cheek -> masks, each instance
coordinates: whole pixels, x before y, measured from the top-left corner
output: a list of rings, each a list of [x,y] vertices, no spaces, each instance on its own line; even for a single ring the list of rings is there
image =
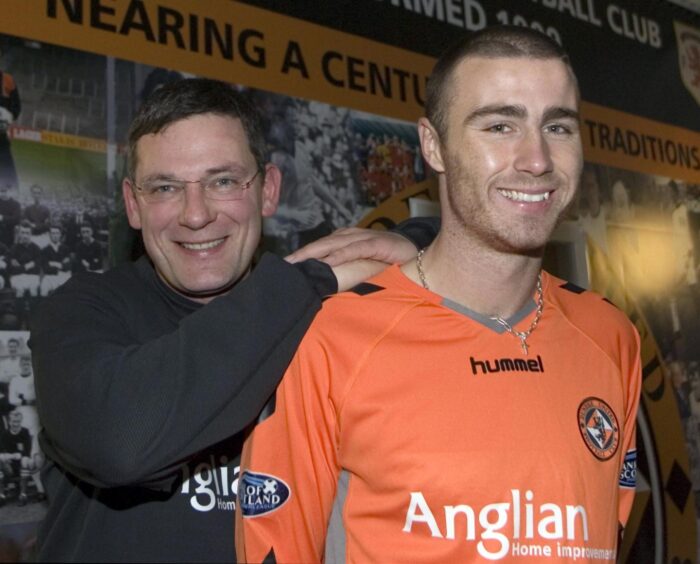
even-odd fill
[[[261,204],[257,198],[254,200],[245,200],[237,202],[233,202],[219,209],[219,214],[228,220],[241,226],[245,226],[251,228],[255,228],[261,224]]]
[[[141,213],[141,229],[144,239],[149,239],[157,238],[168,226],[176,218],[176,214],[174,211],[153,209],[146,213]]]
[[[504,155],[497,151],[490,151],[483,154],[480,160],[474,163],[475,169],[480,171],[484,176],[489,177],[507,167],[507,160]]]
[[[579,177],[583,167],[583,152],[580,142],[572,142],[570,143],[564,143],[560,145],[554,145],[551,149],[552,158],[558,165],[558,166],[565,174]]]
[[[583,162],[581,154],[573,150],[565,153],[558,161],[558,168],[562,174],[566,176],[574,186],[578,186],[583,167]]]
[[[461,150],[464,166],[469,174],[476,177],[488,178],[493,175],[507,168],[510,161],[512,160],[513,150],[506,142],[494,143],[481,142],[479,143],[464,143],[462,150]]]

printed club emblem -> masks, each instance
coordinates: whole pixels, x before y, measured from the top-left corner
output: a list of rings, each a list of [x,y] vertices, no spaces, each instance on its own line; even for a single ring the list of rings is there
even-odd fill
[[[619,427],[616,416],[608,404],[599,398],[589,397],[580,404],[578,411],[578,422],[581,435],[586,445],[595,457],[601,460],[609,460],[616,452],[619,445]]]
[[[683,83],[688,91],[692,94],[696,101],[700,104],[700,30],[683,24],[679,22],[674,22],[678,51],[680,73]]]

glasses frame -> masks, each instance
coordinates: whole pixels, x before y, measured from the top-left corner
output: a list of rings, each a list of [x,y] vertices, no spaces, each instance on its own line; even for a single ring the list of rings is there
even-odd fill
[[[130,179],[130,183],[141,195],[146,203],[162,203],[178,201],[182,200],[182,194],[184,194],[184,189],[176,198],[161,200],[152,200],[147,194],[146,188],[135,181],[135,179]],[[173,183],[192,184],[199,184],[202,188],[203,195],[207,199],[215,201],[236,201],[243,198],[220,198],[212,198],[209,193],[203,185],[205,178],[197,180],[174,179],[168,180]],[[250,187],[263,170],[264,169],[258,168],[253,176],[247,181],[240,184],[241,190],[240,189],[241,194],[245,193]]]

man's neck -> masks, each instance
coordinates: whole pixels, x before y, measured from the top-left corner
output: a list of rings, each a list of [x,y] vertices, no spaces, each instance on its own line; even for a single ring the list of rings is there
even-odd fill
[[[464,236],[452,237],[447,233],[441,232],[422,258],[422,267],[429,290],[484,315],[507,318],[519,311],[533,298],[542,261],[541,257],[498,252],[473,242],[469,244]],[[422,285],[418,271],[416,261],[403,266],[404,273],[416,283]]]

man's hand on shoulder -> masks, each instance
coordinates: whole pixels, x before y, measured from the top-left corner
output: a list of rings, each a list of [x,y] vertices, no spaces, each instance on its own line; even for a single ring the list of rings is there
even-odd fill
[[[341,292],[348,290],[372,277],[385,269],[389,265],[380,261],[365,259],[358,259],[332,267],[333,272],[336,277],[338,285],[338,291]]]
[[[397,263],[402,264],[414,258],[417,254],[417,250],[414,244],[401,235],[393,232],[359,228],[344,228],[336,231],[332,234],[307,245],[286,257],[287,261],[294,263],[309,259],[318,259],[334,267],[347,264],[360,259],[367,259],[381,263],[385,265]]]

